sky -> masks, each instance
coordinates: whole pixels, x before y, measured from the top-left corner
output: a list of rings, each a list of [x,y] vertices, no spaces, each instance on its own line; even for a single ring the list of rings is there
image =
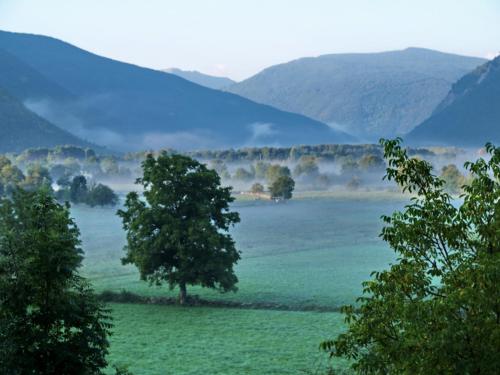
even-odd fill
[[[242,80],[269,66],[302,57],[333,53],[360,52],[372,52],[401,49],[408,47],[422,47],[460,54],[492,58],[500,52],[500,0],[249,0],[0,0],[0,29],[53,36],[100,55],[156,69],[174,67]]]

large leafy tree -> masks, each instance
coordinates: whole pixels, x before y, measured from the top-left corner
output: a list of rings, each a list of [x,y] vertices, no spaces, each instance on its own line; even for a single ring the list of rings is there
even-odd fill
[[[395,181],[406,191],[415,195],[403,211],[382,218],[387,223],[381,234],[398,256],[397,260],[388,270],[373,273],[373,280],[364,283],[364,292],[357,305],[344,308],[348,330],[333,340],[322,343],[322,347],[335,356],[349,358],[356,372],[369,374],[500,374],[500,150],[488,144],[487,149],[491,157],[488,161],[483,159],[465,164],[471,175],[471,182],[464,188],[464,193],[460,201],[454,201],[444,189],[445,182],[432,174],[432,167],[428,162],[408,157],[399,140],[382,141],[388,163],[387,178]]]
[[[70,215],[68,208],[57,203],[47,190],[28,192],[17,189],[10,199],[0,199],[0,374],[12,375],[39,374],[86,375],[101,374],[101,369],[105,368],[110,325],[108,313],[96,299],[90,286],[78,273],[82,260],[82,252],[80,248],[79,231]]]
[[[136,181],[144,187],[144,201],[136,192],[128,193],[124,210],[119,210],[118,215],[122,218],[124,228],[127,232],[126,255],[122,262],[135,264],[138,268],[142,279],[158,284],[167,282],[171,288],[178,286],[180,290],[179,299],[181,304],[185,303],[187,294],[186,289],[187,285],[199,285],[224,291],[236,290],[235,285],[238,281],[232,266],[241,258],[228,231],[230,226],[240,221],[238,213],[230,211],[229,204],[235,199],[231,197],[230,188],[220,186],[220,179],[217,173],[189,157],[163,153],[156,159],[150,154],[143,163],[143,177]]]
[[[269,186],[269,190],[271,195],[271,198],[276,199],[280,199],[287,200],[292,198],[292,194],[295,187],[295,181],[289,176],[280,176]]]

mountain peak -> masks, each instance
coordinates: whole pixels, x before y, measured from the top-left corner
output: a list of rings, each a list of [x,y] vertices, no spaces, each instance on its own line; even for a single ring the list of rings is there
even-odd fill
[[[227,77],[223,77],[208,75],[195,70],[187,71],[175,67],[162,70],[164,72],[172,74],[180,77],[192,82],[209,88],[216,89],[223,89],[230,86],[236,82]]]

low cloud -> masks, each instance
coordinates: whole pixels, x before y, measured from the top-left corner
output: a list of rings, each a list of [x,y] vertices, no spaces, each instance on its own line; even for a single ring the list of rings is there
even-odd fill
[[[148,133],[142,136],[141,147],[140,145],[134,146],[144,149],[155,149],[172,148],[180,151],[189,150],[210,148],[214,146],[214,138],[205,132],[174,132],[172,133],[158,132]]]

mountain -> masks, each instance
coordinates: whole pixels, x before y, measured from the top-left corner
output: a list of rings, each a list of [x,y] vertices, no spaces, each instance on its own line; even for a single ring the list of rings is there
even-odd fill
[[[468,146],[482,146],[487,142],[500,143],[500,56],[476,69],[459,80],[453,85],[448,95],[440,104],[429,118],[407,135],[406,140],[411,143]]]
[[[59,40],[44,36],[6,32],[0,33],[0,48],[35,71],[55,87],[59,87],[67,93],[62,99],[48,92],[46,98],[31,97],[29,92],[21,92],[18,97],[33,111],[64,129],[93,142],[123,151],[168,147],[180,149],[191,149],[221,147],[236,147],[248,145],[273,145],[310,144],[330,142],[335,143],[352,141],[352,137],[344,133],[330,129],[327,125],[304,116],[278,110],[270,106],[259,104],[233,94],[205,88],[174,75],[113,60],[96,55]]]
[[[169,68],[169,69],[162,70],[167,73],[173,74],[180,77],[197,84],[203,86],[214,89],[223,89],[228,87],[236,83],[236,82],[226,77],[220,77],[208,75],[201,73],[197,71],[186,71],[176,68]]]
[[[59,145],[73,145],[85,147],[94,147],[89,143],[83,141],[50,123],[29,110],[18,100],[13,97],[6,91],[0,88],[0,153],[13,152],[19,152],[27,148],[42,147],[53,147]]]
[[[393,136],[406,133],[427,118],[446,95],[455,81],[487,60],[478,58],[461,56],[420,48],[409,48],[404,50],[378,53],[334,54],[300,59],[271,67],[246,80],[229,87],[228,91],[248,98],[257,102],[274,106],[280,109],[300,113],[344,130],[365,140],[374,140],[382,136]]]
[[[36,100],[47,98],[60,101],[65,100],[70,100],[75,98],[67,90],[49,80],[37,71],[8,52],[0,48],[0,87],[8,89],[9,93],[17,97],[22,100],[29,98]]]

